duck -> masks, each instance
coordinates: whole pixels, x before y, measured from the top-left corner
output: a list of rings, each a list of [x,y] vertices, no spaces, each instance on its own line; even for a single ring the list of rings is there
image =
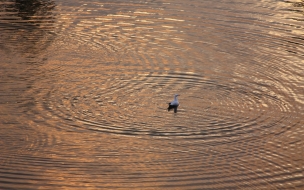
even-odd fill
[[[177,108],[179,105],[178,98],[176,97],[181,96],[179,94],[175,94],[174,96],[174,100],[172,102],[168,103],[169,105],[170,106],[167,108],[169,112],[171,109],[174,109],[174,113],[177,113]]]

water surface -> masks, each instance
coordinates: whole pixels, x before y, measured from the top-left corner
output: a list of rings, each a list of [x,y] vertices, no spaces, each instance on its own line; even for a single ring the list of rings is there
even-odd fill
[[[304,130],[304,39],[303,35],[304,1],[246,1],[232,0],[210,1],[153,0],[143,1],[104,1],[2,0],[0,4],[0,89],[0,189],[241,189],[304,189],[304,146],[303,142]],[[177,114],[165,110],[176,92],[180,95],[180,105]]]

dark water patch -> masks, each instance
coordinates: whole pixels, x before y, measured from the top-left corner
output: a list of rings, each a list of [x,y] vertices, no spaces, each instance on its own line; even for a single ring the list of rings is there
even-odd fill
[[[35,57],[45,51],[46,49],[55,38],[54,27],[55,19],[56,17],[53,11],[57,4],[53,1],[45,1],[35,0],[25,1],[19,0],[21,1],[5,1],[0,4],[0,26],[2,35],[0,39],[1,49],[9,53],[14,54],[19,53],[24,55],[28,57]]]

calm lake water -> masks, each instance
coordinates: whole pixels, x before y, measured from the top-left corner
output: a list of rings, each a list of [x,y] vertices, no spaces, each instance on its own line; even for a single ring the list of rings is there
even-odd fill
[[[304,1],[298,0],[221,0],[217,1],[209,0],[97,0],[93,1],[51,0],[0,0],[0,189],[205,189],[304,189]],[[168,104],[176,93],[180,94],[178,112],[167,111]]]

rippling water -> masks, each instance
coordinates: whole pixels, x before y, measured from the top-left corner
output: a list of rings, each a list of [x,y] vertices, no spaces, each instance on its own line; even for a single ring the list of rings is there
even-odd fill
[[[0,5],[0,69],[0,189],[197,189],[304,189],[304,111],[304,1],[288,1],[263,0],[259,1],[222,0],[218,1],[204,0],[183,1],[179,0],[117,1],[1,0]],[[180,94],[180,105],[176,114],[165,110],[176,92]]]

